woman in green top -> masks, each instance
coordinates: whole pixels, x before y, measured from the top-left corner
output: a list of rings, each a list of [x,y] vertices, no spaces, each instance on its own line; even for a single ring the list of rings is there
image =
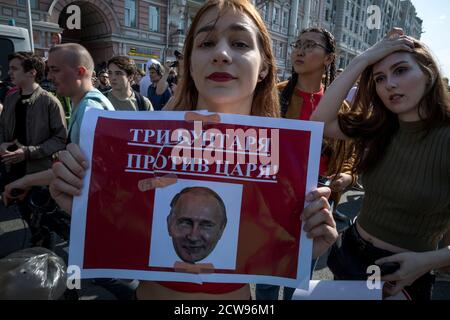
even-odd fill
[[[367,279],[367,267],[374,264],[381,265],[382,280],[389,281],[383,291],[388,295],[394,295],[402,291],[408,299],[430,299],[433,281],[430,271],[450,264],[450,247],[436,250],[439,241],[450,227],[450,98],[442,80],[439,69],[430,52],[421,42],[404,35],[402,29],[394,29],[381,41],[354,59],[342,74],[328,89],[310,120],[325,121],[325,136],[343,139],[355,138],[357,157],[354,170],[362,174],[365,193],[362,209],[354,226],[346,231],[339,245],[334,246],[327,263],[338,279]],[[347,93],[361,74],[361,80],[352,108],[344,114],[337,113]]]

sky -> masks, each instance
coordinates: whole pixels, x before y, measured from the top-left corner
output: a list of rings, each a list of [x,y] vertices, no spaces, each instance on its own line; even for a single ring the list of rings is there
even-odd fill
[[[422,28],[424,33],[422,35],[421,40],[431,49],[438,60],[445,77],[450,77],[450,1],[446,0],[411,0],[415,7],[418,17],[423,20]]]

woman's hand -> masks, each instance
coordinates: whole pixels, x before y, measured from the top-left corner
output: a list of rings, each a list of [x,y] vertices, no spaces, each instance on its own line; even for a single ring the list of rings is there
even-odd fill
[[[385,38],[374,45],[361,54],[358,59],[365,61],[366,65],[369,66],[374,64],[381,60],[385,57],[395,52],[400,51],[413,52],[414,44],[413,39],[404,35],[403,30],[398,28],[394,28],[389,32]]]
[[[50,185],[50,192],[53,198],[60,207],[60,208],[70,214],[72,209],[73,196],[77,196],[81,194],[82,184],[82,180],[88,167],[88,162],[78,145],[72,143],[67,146],[66,150],[58,152],[59,161],[53,164],[52,169],[55,177]]]
[[[395,272],[391,274],[383,276],[380,280],[390,282],[389,284],[385,284],[383,291],[385,293],[389,296],[394,296],[402,291],[403,288],[410,285],[420,277],[430,271],[434,267],[431,263],[432,259],[428,256],[426,252],[419,253],[415,252],[405,252],[380,259],[374,262],[378,265],[381,265],[388,262],[396,262],[400,264],[400,268]]]
[[[352,175],[351,175],[347,173],[340,173],[335,177],[336,178],[332,177],[330,178],[334,179],[330,185],[330,187],[333,192],[337,192],[339,193],[345,191],[346,188],[351,185],[351,184],[353,180]]]
[[[307,233],[307,237],[313,239],[313,258],[317,258],[328,250],[328,249],[336,240],[338,236],[336,225],[331,213],[328,199],[331,193],[330,189],[326,187],[322,187],[312,191],[312,192],[307,195],[305,200],[309,202],[308,206],[302,211],[301,218],[304,224],[302,229]]]

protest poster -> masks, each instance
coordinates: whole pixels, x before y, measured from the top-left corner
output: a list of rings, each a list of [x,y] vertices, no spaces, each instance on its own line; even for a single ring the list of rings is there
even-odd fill
[[[91,109],[87,111],[82,126],[80,147],[88,159],[89,167],[84,178],[84,186],[81,196],[74,198],[69,259],[69,264],[80,266],[82,278],[108,277],[130,279],[193,282],[264,283],[307,288],[310,276],[312,243],[301,231],[300,214],[305,205],[305,194],[317,186],[323,125],[315,122],[200,112],[112,112]]]

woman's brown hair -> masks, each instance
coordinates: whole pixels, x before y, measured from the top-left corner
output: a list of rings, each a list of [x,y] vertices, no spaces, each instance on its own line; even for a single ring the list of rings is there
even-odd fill
[[[185,43],[184,52],[184,74],[178,87],[173,101],[168,108],[177,111],[196,110],[198,99],[198,91],[192,78],[190,70],[190,64],[194,41],[195,31],[202,16],[211,8],[218,8],[219,12],[217,20],[223,15],[225,11],[230,9],[235,11],[244,13],[254,22],[258,29],[258,41],[261,52],[262,50],[263,59],[267,65],[268,69],[268,74],[263,80],[257,83],[254,93],[251,111],[251,115],[271,117],[279,117],[280,115],[277,89],[276,88],[276,63],[273,55],[270,36],[261,17],[255,7],[247,0],[209,0],[200,9],[196,15],[188,32]]]
[[[396,114],[386,108],[376,91],[375,82],[373,78],[373,65],[365,69],[361,76],[358,89],[354,101],[349,112],[339,114],[339,124],[342,131],[347,135],[355,138],[356,159],[354,170],[359,173],[368,171],[380,160],[399,127],[399,122]],[[439,68],[433,56],[428,48],[418,40],[414,40],[414,51],[410,53],[428,79],[426,91],[419,103],[419,115],[427,131],[441,124],[450,124],[450,97],[441,75]]]

